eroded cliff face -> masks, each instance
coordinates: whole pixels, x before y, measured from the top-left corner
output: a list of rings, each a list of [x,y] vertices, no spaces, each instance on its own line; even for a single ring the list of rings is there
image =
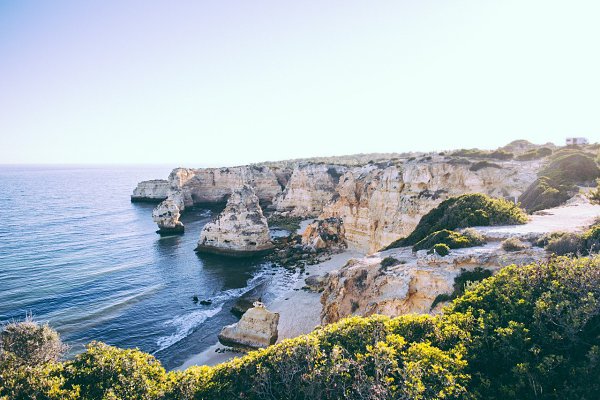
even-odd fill
[[[432,304],[438,295],[452,293],[455,278],[464,270],[471,270],[480,267],[495,271],[506,265],[515,264],[524,264],[544,259],[548,256],[543,249],[531,248],[516,252],[507,252],[502,250],[498,242],[486,246],[456,250],[452,250],[450,255],[443,257],[428,255],[423,250],[414,254],[410,248],[394,249],[360,259],[352,260],[340,269],[329,273],[325,278],[325,287],[321,299],[323,307],[321,317],[323,325],[353,315],[365,316],[375,314],[394,316],[410,313],[435,313],[442,305],[432,308]],[[382,260],[390,256],[396,261],[388,266],[382,266]]]
[[[225,208],[214,221],[206,224],[201,233],[197,251],[237,256],[243,256],[263,253],[273,248],[266,219],[259,204],[259,199],[250,185],[245,185],[233,191],[228,200]]]
[[[185,193],[186,206],[195,204],[224,202],[234,189],[247,185],[252,187],[261,202],[271,203],[276,195],[280,194],[282,189],[277,176],[271,168],[260,166],[240,166],[242,167],[193,169],[179,168],[173,170],[169,176],[169,181],[171,190]]]
[[[293,172],[285,188],[274,200],[274,207],[278,212],[293,216],[312,217],[316,217],[322,212],[325,205],[331,201],[335,194],[335,192],[340,176],[348,169],[342,166],[314,164],[305,164],[296,167]]]
[[[535,178],[540,162],[497,162],[494,167],[473,168],[473,163],[452,161],[440,156],[435,156],[425,160],[413,160],[395,164],[369,165],[347,171],[341,178],[336,189],[337,194],[334,201],[326,205],[320,219],[335,217],[344,220],[345,236],[350,247],[368,252],[373,252],[412,232],[422,216],[450,196],[478,192],[497,197],[514,197],[519,195]]]
[[[169,191],[170,186],[168,180],[157,179],[155,180],[143,181],[139,183],[134,190],[131,196],[131,202],[156,202],[164,200],[168,197]]]

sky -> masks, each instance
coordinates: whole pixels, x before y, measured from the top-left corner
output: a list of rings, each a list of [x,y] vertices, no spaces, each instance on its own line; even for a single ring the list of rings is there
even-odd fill
[[[582,136],[600,142],[600,1],[502,0],[288,1],[283,0],[199,1],[66,1],[0,0],[0,163],[148,163],[193,166],[233,165],[270,160],[377,152],[436,151],[459,148],[495,148],[516,139],[563,144],[565,136]]]

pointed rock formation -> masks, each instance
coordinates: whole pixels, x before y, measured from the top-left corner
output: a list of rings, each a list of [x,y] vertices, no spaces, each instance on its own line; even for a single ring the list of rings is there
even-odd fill
[[[152,215],[154,222],[158,224],[159,230],[156,232],[162,235],[171,234],[180,234],[184,232],[184,225],[179,221],[180,213],[180,208],[176,200],[169,198],[160,203],[153,211]]]
[[[229,199],[225,208],[213,222],[206,224],[200,236],[196,251],[233,256],[248,256],[260,254],[270,251],[274,247],[271,241],[267,221],[259,204],[259,200],[252,187],[247,184],[239,189],[234,190]]]
[[[278,336],[278,332],[277,328],[280,314],[268,311],[264,305],[259,302],[255,302],[254,307],[245,312],[238,323],[227,326],[223,328],[218,336],[219,341],[224,345],[233,347],[238,346],[254,348],[266,347],[276,343]]]

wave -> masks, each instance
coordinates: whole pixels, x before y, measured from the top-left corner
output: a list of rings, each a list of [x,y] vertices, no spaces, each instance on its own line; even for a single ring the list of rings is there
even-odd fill
[[[223,307],[222,303],[218,307],[206,310],[194,311],[194,312],[176,317],[169,321],[165,322],[165,325],[170,326],[176,326],[176,332],[169,336],[163,337],[158,339],[157,344],[159,348],[156,352],[161,351],[173,345],[186,337],[198,326],[211,317],[219,313]]]
[[[158,349],[155,353],[159,352],[168,348],[190,335],[194,330],[208,319],[222,311],[223,306],[226,301],[231,299],[236,298],[253,289],[262,283],[261,279],[267,276],[267,271],[263,270],[248,280],[245,287],[226,290],[218,294],[211,298],[213,304],[218,303],[218,306],[207,310],[200,310],[178,316],[170,320],[165,322],[165,326],[172,326],[176,327],[176,332],[169,336],[162,337],[157,340]]]

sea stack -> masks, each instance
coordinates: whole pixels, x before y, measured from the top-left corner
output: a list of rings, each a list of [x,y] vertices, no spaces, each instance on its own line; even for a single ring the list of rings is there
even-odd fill
[[[184,225],[179,221],[180,213],[180,209],[177,203],[172,198],[168,198],[160,203],[153,211],[152,215],[154,222],[158,224],[159,230],[156,232],[162,235],[173,234],[180,234],[184,233]]]
[[[200,235],[197,251],[202,252],[232,256],[243,257],[263,254],[273,249],[266,217],[265,217],[259,204],[259,200],[252,187],[244,184],[242,187],[234,190],[228,199],[226,207],[213,222],[206,224]]]
[[[218,336],[219,341],[224,345],[235,347],[239,346],[243,347],[260,348],[275,344],[278,338],[278,330],[279,314],[268,310],[261,302],[255,302],[254,307],[245,312],[238,323],[227,326],[223,328]]]

